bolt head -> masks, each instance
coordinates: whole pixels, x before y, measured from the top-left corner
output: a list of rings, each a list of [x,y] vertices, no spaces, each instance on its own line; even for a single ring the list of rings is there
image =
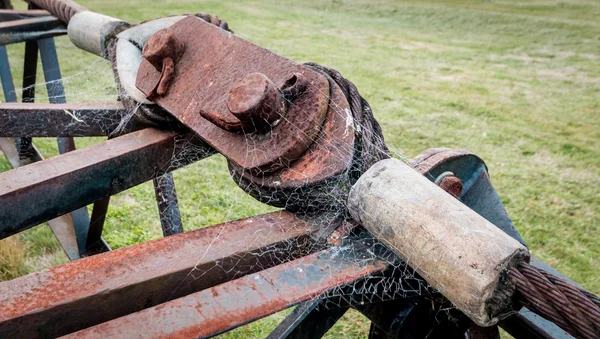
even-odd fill
[[[158,31],[151,36],[143,47],[142,56],[152,64],[158,71],[162,70],[163,64],[163,60],[168,59],[172,59],[174,63],[177,62],[185,50],[185,43],[174,35],[174,34],[170,29],[166,28]]]
[[[230,112],[240,120],[249,129],[253,128],[258,131],[264,131],[270,129],[273,123],[282,118],[285,114],[285,102],[275,84],[266,76],[260,73],[251,73],[246,76],[235,84],[230,90],[227,100],[227,106]]]
[[[462,182],[458,177],[451,175],[443,178],[439,183],[439,187],[441,188],[448,193],[457,198],[459,198],[462,193],[462,191],[463,187]]]

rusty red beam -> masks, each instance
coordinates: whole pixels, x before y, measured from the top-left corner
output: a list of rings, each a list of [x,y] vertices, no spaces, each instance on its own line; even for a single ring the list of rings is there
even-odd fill
[[[214,153],[212,149],[194,136],[182,136],[170,131],[164,131],[148,128],[81,149],[0,174],[0,239],[14,234],[87,205],[97,200],[114,194],[154,178],[167,172],[204,158]]]
[[[245,275],[250,274],[322,249],[325,243],[312,233],[321,226],[315,222],[301,219],[287,212],[282,211],[253,217],[176,235],[100,254],[41,271],[0,284],[0,337],[21,338],[55,337],[76,331],[205,289]]]
[[[71,214],[66,214],[51,220],[48,220],[48,224],[63,249],[71,261],[72,260],[79,259],[80,255],[75,232],[73,221]],[[19,157],[16,145],[13,139],[7,138],[0,138],[0,149],[4,154],[13,168],[18,168],[28,164],[30,161],[35,160],[42,161],[43,157],[32,143],[31,147],[33,151],[33,155],[30,159],[21,160]]]
[[[25,103],[1,103],[0,108],[0,137],[75,137],[108,136],[118,128],[122,118],[126,114],[126,110],[121,103],[77,103],[55,104]]]
[[[323,251],[262,271],[172,301],[68,335],[64,338],[130,338],[138,336],[141,328],[145,337],[160,338],[203,338],[215,335],[290,307],[301,302],[315,298],[330,290],[383,271],[386,267],[386,262],[375,258],[359,259],[356,251],[341,251],[336,248]]]

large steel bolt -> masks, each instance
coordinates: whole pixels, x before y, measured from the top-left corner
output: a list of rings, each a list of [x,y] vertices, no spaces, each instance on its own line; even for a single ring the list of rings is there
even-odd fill
[[[162,97],[166,94],[174,78],[175,72],[175,64],[181,57],[185,50],[185,43],[175,36],[173,32],[169,29],[165,28],[158,31],[151,36],[143,47],[142,56],[155,67],[156,70],[161,72],[161,77],[155,88],[149,97],[150,101],[154,97],[158,96]]]
[[[273,124],[284,116],[285,112],[285,101],[276,85],[266,76],[260,73],[251,73],[235,84],[231,89],[228,95],[227,102],[227,106],[230,112],[240,120],[245,129],[254,129],[259,132],[270,129]]]
[[[450,194],[456,198],[458,198],[461,196],[463,187],[461,179],[457,177],[451,172],[444,172],[437,177],[435,181],[436,184],[445,191]]]

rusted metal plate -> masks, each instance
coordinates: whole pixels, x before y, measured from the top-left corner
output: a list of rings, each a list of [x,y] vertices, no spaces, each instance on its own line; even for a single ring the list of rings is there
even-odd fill
[[[237,174],[241,174],[248,181],[261,186],[276,189],[292,189],[315,184],[332,177],[343,173],[350,168],[354,153],[354,145],[355,135],[353,117],[348,102],[338,85],[330,81],[331,92],[330,97],[330,107],[324,124],[319,135],[315,139],[315,141],[305,153],[288,167],[274,173],[258,176],[253,175],[232,163],[231,165]]]
[[[200,160],[214,153],[211,148],[193,136],[179,136],[173,132],[148,128],[78,150],[0,174],[0,239],[11,235],[84,206],[102,198],[112,195],[192,162]]]
[[[176,37],[185,43],[185,51],[175,65],[174,77],[166,95],[155,99],[158,104],[195,132],[204,140],[229,159],[244,168],[256,172],[270,172],[287,166],[296,159],[311,145],[318,134],[328,109],[329,84],[325,77],[307,68],[250,43],[232,34],[196,17],[187,17],[169,28]],[[279,87],[295,73],[301,74],[309,83],[308,90],[289,106],[288,112],[271,131],[265,134],[253,133],[234,133],[223,130],[201,116],[201,111],[207,116],[214,115],[223,117],[227,120],[237,120],[227,109],[228,93],[233,86],[251,73],[263,73]],[[139,69],[136,85],[144,94],[149,95],[153,92],[163,75],[151,63],[144,59]]]
[[[358,260],[353,251],[341,251],[337,249],[329,249],[262,271],[142,311],[65,336],[65,338],[130,338],[139,336],[142,330],[145,338],[202,338],[209,337],[285,309],[303,301],[315,298],[329,290],[382,271],[386,268],[386,262],[374,258]]]
[[[35,103],[0,103],[0,110],[0,137],[49,137],[106,136],[115,131],[119,125],[126,111],[121,103],[112,103],[43,104]]]
[[[313,230],[322,227],[308,220],[303,220],[287,212],[282,211],[253,217],[172,236],[78,260],[0,284],[0,338],[22,338],[55,337],[69,333],[184,296],[263,269],[321,250],[325,243],[312,235]],[[144,324],[133,324],[138,333]]]

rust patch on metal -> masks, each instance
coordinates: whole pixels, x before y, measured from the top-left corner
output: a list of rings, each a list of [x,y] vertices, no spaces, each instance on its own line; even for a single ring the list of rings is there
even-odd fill
[[[455,198],[459,198],[462,192],[463,187],[462,182],[460,179],[453,175],[449,176],[447,176],[443,178],[440,182],[438,186],[448,193],[455,197]]]
[[[240,120],[240,130],[251,132],[257,131],[263,132],[271,128],[272,124],[281,119],[285,116],[286,107],[284,99],[275,84],[267,77],[260,73],[251,73],[234,85],[230,91],[227,100],[227,106],[230,112]]]
[[[158,31],[151,36],[143,47],[142,56],[146,60],[161,74],[159,79],[153,90],[147,95],[148,99],[153,100],[157,97],[163,97],[167,92],[174,79],[175,67],[176,62],[180,59],[185,49],[185,43],[178,38],[170,29],[166,28]]]
[[[170,30],[186,44],[186,49],[176,66],[174,78],[167,94],[163,97],[155,98],[157,103],[226,157],[238,165],[255,173],[271,172],[288,166],[308,149],[317,136],[328,110],[329,83],[325,77],[305,67],[248,42],[228,32],[195,17],[188,17],[171,26]],[[227,97],[231,88],[248,74],[257,72],[263,74],[280,87],[294,74],[302,74],[311,88],[290,106],[284,119],[268,134],[252,133],[248,134],[227,132],[201,116],[200,111],[215,113],[221,116],[234,118],[227,108]],[[152,92],[161,77],[161,73],[147,60],[143,60],[139,70],[136,85],[147,96]]]
[[[330,250],[325,250],[230,282],[139,312],[74,333],[65,338],[103,338],[116,336],[129,337],[139,333],[139,328],[144,328],[144,335],[150,337],[173,338],[199,338],[212,336],[274,313],[292,306],[300,302],[314,298],[329,290],[382,271],[387,266],[384,261],[373,259],[356,260],[355,256],[347,258]]]
[[[237,173],[241,173],[245,179],[258,185],[275,189],[295,188],[318,183],[346,171],[351,165],[354,154],[355,130],[351,111],[347,100],[339,87],[332,80],[330,84],[331,88],[329,108],[325,122],[320,133],[307,151],[298,159],[292,163],[289,167],[275,173],[259,176],[255,176],[242,170],[239,166],[235,169],[235,164],[231,164]]]
[[[324,243],[310,235],[313,228],[310,221],[304,221],[287,212],[275,212],[172,236],[82,259],[35,273],[0,284],[0,333],[8,337],[35,337],[42,336],[54,337],[75,331],[189,294],[274,265],[323,249]],[[199,280],[193,272],[211,272]],[[59,318],[61,322],[59,327],[52,321]]]
[[[464,156],[471,156],[478,157],[467,150],[458,150],[447,148],[433,148],[425,151],[421,153],[412,159],[408,161],[408,164],[420,173],[424,175],[436,167],[443,163],[456,158]]]

